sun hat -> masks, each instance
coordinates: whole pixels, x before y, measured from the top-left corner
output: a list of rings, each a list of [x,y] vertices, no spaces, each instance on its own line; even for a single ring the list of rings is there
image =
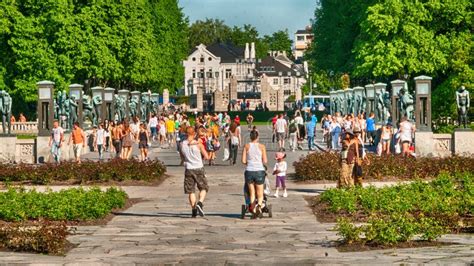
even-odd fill
[[[286,158],[286,154],[282,152],[277,152],[275,155],[275,160],[283,159]]]

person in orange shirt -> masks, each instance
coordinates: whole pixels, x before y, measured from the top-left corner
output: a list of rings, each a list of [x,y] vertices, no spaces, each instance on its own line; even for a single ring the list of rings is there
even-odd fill
[[[84,148],[86,144],[85,139],[86,139],[84,131],[79,127],[79,123],[75,122],[73,126],[73,129],[70,136],[68,143],[68,145],[70,145],[72,140],[73,146],[73,150],[75,159],[78,164],[82,163],[80,157],[82,152],[82,148]]]
[[[12,125],[13,124],[17,121],[16,120],[15,117],[13,116],[15,115],[11,115],[10,121]]]

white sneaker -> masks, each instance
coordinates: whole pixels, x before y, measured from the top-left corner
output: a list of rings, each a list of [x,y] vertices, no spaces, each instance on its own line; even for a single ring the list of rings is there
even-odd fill
[[[278,193],[275,193],[274,196],[275,198],[279,198],[279,197]]]
[[[284,198],[288,197],[288,196],[287,192],[284,192],[283,195]]]

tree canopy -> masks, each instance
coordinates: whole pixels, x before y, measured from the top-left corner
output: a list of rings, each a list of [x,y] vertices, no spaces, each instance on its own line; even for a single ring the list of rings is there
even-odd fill
[[[57,90],[65,90],[70,83],[84,83],[84,80],[90,80],[92,85],[109,86],[119,89],[160,91],[166,88],[173,91],[182,86],[183,69],[181,61],[186,57],[188,45],[188,23],[179,7],[177,0],[131,0],[115,1],[97,0],[93,1],[75,0],[5,0],[0,2],[0,57],[0,89],[8,90],[14,98],[15,102],[35,102],[37,94],[35,83],[44,79],[55,81]]]
[[[417,1],[395,0],[372,0],[360,1],[338,0],[320,0],[317,5],[313,25],[314,38],[308,58],[314,72],[334,72],[340,75],[347,73],[360,83],[376,80],[390,81],[408,74],[410,78],[423,74],[434,76],[433,85],[433,104],[435,115],[450,115],[455,111],[454,92],[459,86],[464,85],[473,93],[474,79],[474,43],[473,34],[474,24],[473,9],[474,3],[470,0],[423,0]]]
[[[239,46],[245,46],[245,43],[255,42],[257,58],[262,58],[266,56],[269,51],[286,51],[288,56],[291,56],[292,41],[290,38],[287,30],[282,30],[275,32],[271,35],[267,35],[261,36],[255,27],[249,24],[246,24],[241,27],[237,26],[231,27],[225,24],[223,20],[206,18],[205,20],[198,20],[189,26],[189,49],[191,50],[200,44],[209,45],[216,42],[227,42]]]

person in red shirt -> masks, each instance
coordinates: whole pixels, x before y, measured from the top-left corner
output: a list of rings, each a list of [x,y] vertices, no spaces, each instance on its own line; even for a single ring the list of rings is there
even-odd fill
[[[234,122],[239,125],[240,125],[240,119],[239,115],[236,115],[235,119],[234,117]]]
[[[276,128],[275,126],[278,119],[278,115],[276,114],[272,119],[272,143],[274,143],[276,138]]]

